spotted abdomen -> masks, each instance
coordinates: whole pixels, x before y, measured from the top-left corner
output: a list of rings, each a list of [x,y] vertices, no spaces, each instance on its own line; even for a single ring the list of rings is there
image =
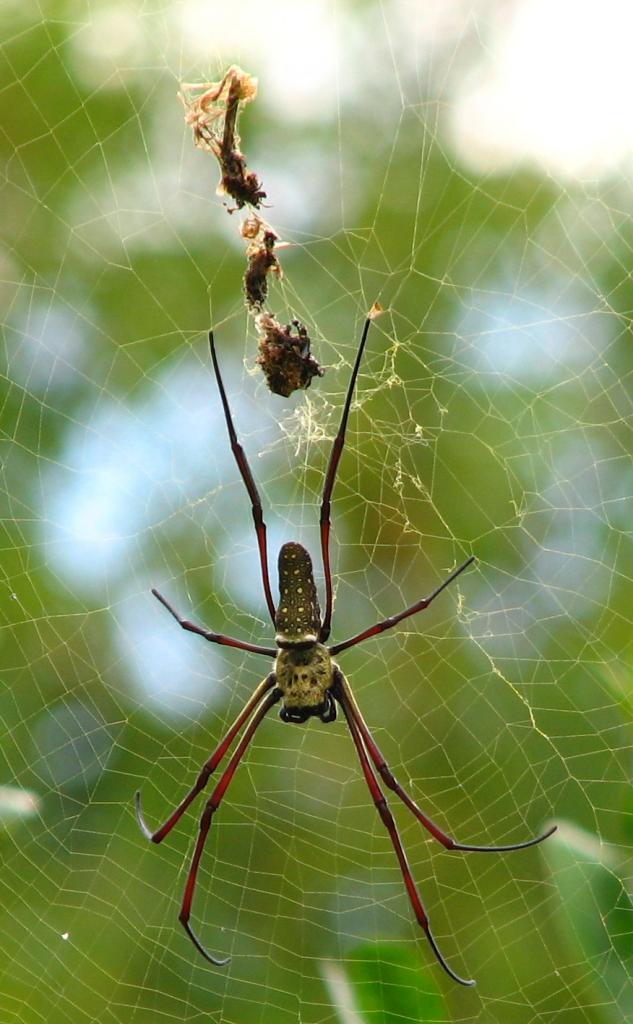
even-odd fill
[[[280,598],[275,620],[278,644],[317,643],[321,622],[320,611],[310,555],[303,546],[295,542],[288,542],[281,547],[278,562]]]

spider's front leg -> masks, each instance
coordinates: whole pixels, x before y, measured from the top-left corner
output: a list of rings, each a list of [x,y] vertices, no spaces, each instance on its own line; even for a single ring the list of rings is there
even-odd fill
[[[332,447],[324,484],[320,513],[320,527],[322,558],[324,571],[326,596],[325,610],[318,639],[323,643],[330,635],[333,600],[329,545],[331,525],[331,500],[339,464],[345,443],[347,425],[352,398],[369,329],[373,318],[370,314],[365,322],[348,387],[339,428]]]
[[[209,341],[211,356],[228,433],[231,450],[250,499],[252,516],[255,528],[259,552],[262,580],[265,597],[272,623],[275,623],[276,610],[270,586],[267,555],[267,531],[263,516],[261,501],[246,455],[242,446],[238,441],[216,353],[213,332],[209,331]]]

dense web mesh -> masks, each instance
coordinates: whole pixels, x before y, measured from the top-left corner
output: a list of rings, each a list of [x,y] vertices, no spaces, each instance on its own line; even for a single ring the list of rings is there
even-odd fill
[[[78,3],[5,4],[3,14],[3,237],[0,280],[6,372],[2,406],[4,543],[2,592],[0,1018],[3,1022],[210,1020],[224,1023],[396,1021],[633,1021],[631,905],[632,604],[631,201],[628,54],[631,15],[623,4],[434,2],[114,5]],[[462,990],[443,975],[413,917],[389,838],[370,800],[345,722],[287,725],[273,711],[262,725],[211,827],[193,912],[196,930],[213,954],[233,957],[226,969],[208,967],[176,921],[203,798],[159,847],[147,845],[134,818],[133,793],[141,787],[147,819],[156,827],[176,804],[270,665],[258,656],[216,647],[182,631],[149,592],[154,585],[195,621],[258,645],[272,642],[247,495],[231,457],[205,339],[212,323],[233,416],[262,494],[273,577],[279,545],[293,539],[310,548],[322,592],[318,518],[324,474],[365,315],[375,300],[386,309],[370,330],[333,502],[334,644],[427,594],[472,553],[477,562],[424,613],[340,656],[341,666],[396,777],[443,829],[464,843],[520,843],[556,820],[560,832],[538,848],[504,855],[447,853],[394,798],[389,800],[440,946],[455,971],[478,980],[477,989]],[[301,318],[327,375],[287,400],[270,395],[255,364],[257,343],[240,291],[245,249],[216,192],[217,166],[193,147],[175,96],[180,81],[216,80],[234,60],[260,78],[260,96],[243,115],[242,144],[270,196],[265,214],[283,240],[284,281],[271,281],[270,305],[282,323]]]

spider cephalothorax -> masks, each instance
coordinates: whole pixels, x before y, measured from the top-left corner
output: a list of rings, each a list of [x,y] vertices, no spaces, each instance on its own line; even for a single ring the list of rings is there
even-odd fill
[[[439,963],[451,978],[463,985],[475,984],[457,975],[440,952],[406,858],[399,833],[377,776],[402,801],[427,831],[448,850],[475,852],[504,852],[533,846],[551,835],[555,826],[533,839],[501,846],[470,845],[457,842],[421,810],[392,774],[361,713],[347,680],[332,656],[381,633],[426,607],[475,560],[472,556],[450,573],[431,593],[399,613],[381,621],[350,638],[327,647],[324,642],[329,638],[332,610],[332,585],[329,550],[330,524],[330,500],[343,447],[353,391],[372,316],[366,321],[348,388],[341,421],[332,449],[324,484],[319,521],[325,585],[325,614],[321,616],[310,556],[304,547],[294,541],[283,545],[279,557],[279,604],[276,609],[271,592],[268,568],[266,532],[259,495],[243,449],[237,439],[217,359],[212,333],[210,337],[211,353],[232,451],[249,496],[257,538],[264,596],[276,633],[276,648],[263,647],[212,632],[180,616],[170,603],[156,590],[152,591],[184,629],[201,635],[208,641],[274,658],[273,670],[262,680],[208,761],[204,764],[193,787],[161,827],[153,833],[147,826],[142,815],[140,793],[136,794],[137,815],[142,832],[154,843],[161,843],[204,787],[242,729],[242,735],[202,814],[197,841],[188,874],[179,919],[194,945],[208,961],[220,967],[229,959],[219,960],[208,953],[191,928],[190,916],[200,862],[213,817],[258,726],[272,706],[282,701],[280,716],[284,722],[302,723],[315,716],[323,722],[335,721],[337,703],[343,711],[371,797],[390,836],[416,919],[425,933]]]

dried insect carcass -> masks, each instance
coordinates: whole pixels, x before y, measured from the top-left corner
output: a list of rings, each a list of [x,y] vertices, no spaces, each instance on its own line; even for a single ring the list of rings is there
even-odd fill
[[[247,265],[243,281],[247,306],[252,313],[260,313],[268,295],[268,274],[272,272],[281,280],[282,269],[275,251],[276,244],[279,240],[277,234],[254,213],[241,226],[241,234],[249,242],[246,249]]]
[[[274,394],[287,397],[297,390],[309,387],[314,376],[323,376],[324,371],[310,351],[311,342],[306,328],[297,318],[284,327],[270,313],[262,313],[257,319],[257,325],[260,331],[258,364],[262,367],[269,388]]]
[[[245,158],[239,147],[240,139],[237,130],[237,121],[241,106],[253,100],[257,94],[257,80],[233,64],[219,83],[182,84],[179,96],[185,108],[185,120],[192,128],[195,146],[213,154],[220,164],[221,178],[217,194],[230,196],[237,205],[229,213],[246,205],[257,207],[266,196],[255,173],[247,169]]]
[[[280,243],[278,235],[256,212],[266,195],[256,174],[248,169],[239,145],[238,119],[241,108],[257,96],[257,80],[236,65],[232,65],[218,82],[193,84],[182,83],[179,96],[185,108],[185,122],[191,126],[195,145],[206,152],[211,152],[219,162],[221,173],[218,194],[230,196],[236,205],[227,207],[229,214],[248,206],[252,208],[249,215],[239,229],[246,244],[247,266],[242,280],[248,312],[254,316],[259,332],[259,354],[257,362],[262,368],[269,388],[275,394],[288,398],[295,390],[308,388],[314,376],[322,376],[324,371],[310,352],[310,340],[306,328],[297,319],[283,327],[273,314],[265,310],[271,273],[281,280],[282,272],[277,251],[286,243]]]

